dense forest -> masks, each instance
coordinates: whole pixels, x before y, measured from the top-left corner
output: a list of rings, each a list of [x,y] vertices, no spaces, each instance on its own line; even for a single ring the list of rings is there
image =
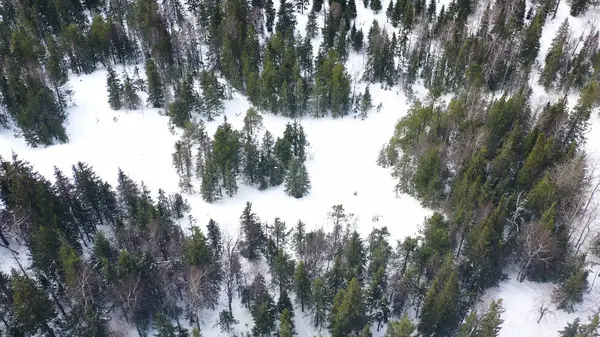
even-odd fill
[[[593,26],[576,35],[564,20],[545,55],[539,55],[543,26],[555,18],[561,0],[453,0],[446,7],[433,0],[328,0],[0,0],[0,127],[14,133],[33,147],[69,142],[65,127],[73,94],[68,78],[104,69],[110,109],[131,111],[148,106],[169,117],[169,126],[179,134],[170,159],[179,178],[180,193],[153,192],[120,169],[115,187],[100,178],[91,166],[79,161],[68,174],[55,167],[53,182],[16,155],[0,159],[0,253],[14,257],[15,268],[8,274],[0,272],[0,336],[120,336],[111,322],[124,321],[142,336],[174,337],[201,336],[205,327],[202,313],[218,310],[218,326],[225,335],[290,337],[298,334],[293,315],[307,316],[316,330],[333,337],[370,336],[381,330],[388,337],[444,336],[493,337],[500,333],[504,308],[501,300],[488,302],[485,309],[476,307],[485,291],[516,273],[518,281],[555,282],[552,306],[572,313],[589,290],[588,254],[600,254],[600,236],[590,227],[597,210],[590,206],[599,186],[584,147],[591,116],[600,105],[600,32]],[[184,196],[199,193],[208,204],[236,194],[240,183],[262,190],[283,185],[288,196],[299,199],[309,194],[312,185],[306,165],[309,138],[302,126],[302,118],[367,118],[373,106],[369,85],[400,89],[412,96],[416,85],[427,88],[427,96],[416,99],[376,158],[378,164],[391,170],[398,193],[408,193],[435,212],[423,222],[418,233],[393,242],[386,227],[375,228],[366,238],[359,235],[353,214],[342,205],[333,205],[328,214],[328,229],[308,230],[302,219],[290,225],[278,218],[261,220],[248,201],[235,231],[223,230],[215,220],[202,225],[189,215],[191,207]],[[238,131],[223,117],[225,101],[235,94],[244,95],[251,104]],[[572,321],[560,332],[560,337],[599,336],[599,314]],[[277,114],[291,119],[278,138],[263,127],[262,114]],[[385,13],[386,21],[357,26],[357,5],[375,13]],[[563,0],[568,1],[571,17],[585,16],[597,4],[591,0]],[[355,78],[348,72],[347,61],[354,55],[365,55],[363,77]],[[237,331],[236,304],[250,314],[253,324],[244,331]],[[558,98],[541,107],[529,101],[536,87]],[[204,123],[223,119],[213,136],[208,134]],[[23,267],[20,246],[26,247],[31,264]],[[295,29],[300,15],[307,17],[306,30]],[[540,321],[549,308],[540,307]],[[357,83],[368,84],[357,92]]]

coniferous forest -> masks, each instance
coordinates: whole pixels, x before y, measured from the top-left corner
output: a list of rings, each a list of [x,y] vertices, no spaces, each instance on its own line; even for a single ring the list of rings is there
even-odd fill
[[[0,132],[12,134],[37,150],[69,144],[70,112],[75,105],[73,79],[101,72],[109,109],[127,114],[146,108],[163,116],[176,139],[169,157],[155,159],[169,162],[178,179],[177,191],[151,190],[131,172],[119,168],[110,179],[77,158],[69,171],[54,163],[53,177],[45,176],[17,153],[0,159],[0,253],[11,267],[0,269],[0,336],[146,337],[280,336],[385,337],[501,337],[506,309],[501,298],[484,301],[486,293],[513,277],[518,284],[551,284],[550,302],[538,305],[537,325],[553,311],[577,313],[595,285],[600,247],[597,165],[588,151],[588,134],[600,108],[600,31],[595,24],[600,13],[598,0],[135,0],[0,0]],[[262,218],[248,199],[237,223],[200,222],[191,215],[195,195],[207,204],[225,203],[243,189],[264,193],[281,190],[280,198],[307,202],[320,171],[311,170],[311,133],[304,127],[321,120],[366,122],[386,105],[399,110],[396,102],[379,102],[374,92],[396,92],[410,98],[405,114],[398,113],[397,124],[381,131],[391,138],[370,159],[392,176],[396,194],[412,197],[431,212],[412,236],[392,237],[395,222],[373,227],[366,236],[357,229],[359,218],[341,203],[330,205],[324,225]],[[600,337],[600,307],[562,327],[559,337]],[[244,119],[240,128],[229,121],[230,102],[243,97],[250,108],[232,113]],[[275,115],[286,119],[284,132],[273,132],[263,120]],[[542,39],[544,27],[556,26],[549,42]],[[358,13],[369,13],[369,22],[358,21]],[[332,129],[329,136],[333,144],[340,129]]]

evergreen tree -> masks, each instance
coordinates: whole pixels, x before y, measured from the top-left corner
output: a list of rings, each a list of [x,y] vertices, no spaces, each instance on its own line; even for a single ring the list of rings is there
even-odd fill
[[[264,7],[265,12],[266,22],[265,21],[267,32],[272,33],[273,31],[273,27],[275,19],[275,16],[276,12],[274,8],[273,0],[265,0],[265,9]]]
[[[455,329],[457,324],[457,306],[459,295],[459,283],[457,272],[453,270],[451,258],[446,260],[444,265],[436,277],[425,295],[421,311],[418,329],[422,334],[430,336],[445,336]]]
[[[220,115],[223,110],[224,89],[218,80],[214,72],[203,70],[200,75],[200,86],[202,90],[202,102],[204,115],[206,116],[207,121],[213,121],[215,117]]]
[[[40,287],[37,283],[28,276],[19,274],[13,271],[11,278],[12,282],[13,306],[12,310],[19,325],[18,329],[24,333],[31,335],[35,335],[41,332],[52,337],[57,336],[51,326],[51,322],[56,316],[55,309],[47,295]]]
[[[570,34],[568,20],[565,20],[561,25],[556,35],[552,41],[550,48],[547,53],[545,59],[544,67],[540,75],[539,83],[547,90],[551,88],[558,75],[559,70],[563,67],[566,60],[564,60],[565,52]]]
[[[312,292],[311,311],[312,321],[315,328],[321,328],[325,324],[327,315],[330,305],[330,297],[326,286],[324,280],[320,277],[316,277],[312,284]]]
[[[113,110],[117,110],[121,109],[122,105],[123,97],[123,88],[118,77],[117,78],[116,72],[111,68],[107,68],[107,75],[108,101],[109,105]]]
[[[560,337],[594,337],[598,335],[600,328],[600,320],[598,314],[596,314],[590,318],[590,322],[586,324],[581,324],[580,318],[576,318],[573,322],[568,323],[566,327],[563,330],[559,331]]]
[[[296,156],[290,162],[286,179],[285,186],[285,191],[287,194],[296,198],[301,198],[306,195],[307,195],[311,187],[310,183],[310,179],[304,163],[300,161]]]
[[[165,103],[165,88],[163,82],[159,73],[156,65],[152,58],[147,59],[145,68],[148,88],[148,96],[147,101],[149,105],[153,108],[160,108],[164,107]]]
[[[369,87],[368,86],[365,88],[365,92],[362,97],[360,108],[360,113],[361,119],[365,119],[367,117],[368,111],[372,109],[373,106],[371,96],[369,91]]]
[[[587,279],[589,272],[582,267],[578,267],[577,270],[568,277],[565,282],[555,289],[553,293],[553,300],[559,309],[565,310],[568,312],[573,312],[576,304],[583,301],[583,293],[588,287],[588,283]]]
[[[356,278],[353,278],[349,283],[347,288],[339,292],[335,297],[330,315],[330,324],[329,329],[331,333],[332,337],[337,337],[348,336],[353,333],[358,334],[363,328],[367,320],[363,301],[363,297],[360,284]]]
[[[540,46],[540,39],[543,27],[545,15],[543,10],[539,10],[531,23],[524,31],[522,36],[520,54],[521,60],[525,69],[529,69],[533,64],[538,54]]]
[[[371,10],[372,10],[376,13],[378,13],[382,8],[381,0],[371,0],[370,2],[370,6]]]
[[[405,313],[399,321],[390,322],[387,327],[386,332],[384,336],[387,337],[416,337],[416,327]]]
[[[573,0],[571,1],[571,5],[570,14],[573,16],[578,16],[586,12],[591,2],[590,0]]]
[[[309,12],[308,16],[308,20],[306,28],[306,36],[311,39],[316,37],[318,33],[317,18],[316,13],[319,11],[315,11],[314,6],[313,9]]]
[[[123,90],[122,101],[123,107],[128,110],[135,110],[139,108],[141,101],[137,93],[138,88],[137,87],[129,76],[126,73],[123,83]]]
[[[279,337],[293,337],[295,334],[295,330],[294,325],[290,312],[286,307],[283,312],[280,319],[280,328]]]
[[[302,313],[306,307],[311,301],[311,283],[309,278],[308,273],[305,267],[304,261],[300,261],[296,266],[295,279],[295,284],[296,300],[300,305]]]
[[[240,218],[240,224],[244,239],[243,244],[243,248],[241,252],[242,255],[250,260],[256,260],[261,252],[264,251],[266,240],[262,225],[256,214],[252,213],[252,204],[248,201]]]

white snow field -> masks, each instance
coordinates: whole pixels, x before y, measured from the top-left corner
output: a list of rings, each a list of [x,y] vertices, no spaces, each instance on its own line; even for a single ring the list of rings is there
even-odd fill
[[[310,143],[307,164],[312,184],[310,194],[300,200],[286,195],[281,187],[261,191],[240,183],[238,194],[231,198],[225,197],[213,204],[206,204],[198,194],[186,196],[192,208],[191,214],[203,228],[211,217],[220,224],[222,229],[234,234],[238,231],[240,215],[247,201],[253,202],[253,210],[264,221],[272,222],[278,216],[291,227],[301,218],[309,229],[323,226],[328,229],[327,213],[333,205],[342,204],[347,212],[354,214],[358,231],[365,237],[374,227],[387,226],[393,241],[417,233],[420,224],[432,211],[424,208],[412,197],[394,193],[395,182],[388,170],[378,167],[375,162],[379,150],[392,134],[395,122],[406,113],[410,103],[399,89],[384,90],[378,85],[370,85],[374,105],[383,104],[380,112],[373,110],[365,121],[351,116],[339,120],[304,118],[300,121]],[[70,143],[42,148],[28,148],[23,140],[6,131],[0,131],[0,157],[9,158],[13,152],[31,163],[37,171],[52,181],[54,165],[69,173],[72,165],[80,160],[92,165],[96,173],[115,187],[118,167],[136,181],[143,181],[155,196],[160,187],[170,194],[178,191],[178,179],[171,162],[172,146],[179,136],[170,132],[167,118],[156,109],[112,111],[108,105],[104,69],[90,75],[69,77],[75,106],[70,108],[67,129]],[[553,285],[527,282],[518,283],[514,276],[508,281],[487,292],[481,304],[491,299],[502,298],[505,306],[504,321],[500,336],[553,336],[575,317],[585,318],[600,307],[600,288],[596,284],[574,314],[552,309],[538,324],[537,308],[549,299]],[[562,0],[556,18],[547,22],[544,28],[538,60],[541,64],[558,27],[567,16],[576,37],[591,27],[590,23],[600,19],[600,9],[593,9],[583,18],[569,18],[569,4]],[[234,93],[233,98],[225,103],[225,114],[206,125],[210,136],[225,117],[236,128],[241,128],[243,116],[250,104],[244,97]],[[386,22],[385,13],[389,0],[383,2],[383,10],[376,15],[357,0],[357,28],[362,27],[365,35],[374,17],[382,24]],[[594,113],[588,146],[593,161],[600,158],[600,119]],[[328,336],[326,331],[313,331],[310,320],[297,311],[295,317],[299,337]],[[263,124],[276,137],[281,135],[289,119],[265,113]],[[215,326],[217,312],[203,312],[203,336],[226,336]],[[252,321],[250,314],[235,301],[238,332],[250,330]],[[364,65],[364,56],[352,53],[347,64],[349,73],[355,78],[360,78]],[[544,103],[556,97],[532,83],[534,91],[532,105]],[[0,270],[6,272],[16,265],[11,254],[0,252]],[[298,17],[298,32],[305,34],[306,14]],[[262,265],[245,265],[249,271],[264,270]],[[590,283],[598,272],[597,265],[590,274]],[[355,90],[363,92],[365,84],[359,82]],[[132,329],[122,328],[131,336],[138,335]],[[22,264],[28,264],[22,252],[19,258]],[[321,41],[318,37],[313,43],[315,51]],[[438,9],[451,1],[442,0],[438,4]],[[381,336],[384,332],[373,329],[374,335]],[[416,91],[420,97],[425,92],[422,88]],[[385,23],[390,34],[394,29]],[[189,222],[181,221],[185,230]],[[574,104],[576,96],[569,101]]]

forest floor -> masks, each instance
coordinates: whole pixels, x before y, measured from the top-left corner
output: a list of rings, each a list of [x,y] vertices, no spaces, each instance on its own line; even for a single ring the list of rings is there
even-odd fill
[[[370,86],[374,106],[382,104],[381,110],[373,109],[364,121],[353,115],[340,120],[304,118],[300,121],[310,144],[306,164],[311,178],[312,188],[309,195],[299,200],[285,195],[282,186],[261,191],[240,183],[238,194],[207,205],[198,194],[186,196],[192,208],[191,214],[202,227],[212,218],[234,236],[239,229],[239,217],[247,201],[252,202],[253,211],[264,221],[272,222],[278,216],[291,227],[300,219],[307,224],[307,229],[322,227],[331,229],[326,216],[333,205],[342,204],[347,212],[354,215],[357,230],[365,237],[374,227],[387,226],[393,242],[416,233],[424,218],[433,212],[421,206],[418,201],[407,195],[397,195],[394,190],[395,182],[388,170],[376,165],[378,150],[392,135],[396,121],[406,113],[410,105],[408,98],[397,88],[385,90],[377,84]],[[30,162],[39,173],[52,180],[55,165],[67,173],[78,160],[90,164],[101,178],[115,186],[119,167],[135,181],[143,181],[155,197],[159,187],[169,193],[178,192],[178,178],[172,165],[171,154],[179,131],[170,132],[167,118],[154,109],[112,111],[108,106],[105,71],[101,70],[89,75],[70,77],[70,85],[74,92],[67,128],[70,143],[42,148],[28,148],[22,138],[16,138],[9,132],[0,132],[0,156],[7,158],[14,152],[21,158]],[[553,336],[576,316],[585,320],[590,312],[597,310],[600,304],[600,281],[596,282],[576,312],[571,314],[552,309],[538,324],[537,307],[548,302],[553,285],[527,282],[518,283],[514,275],[508,280],[486,294],[484,300],[502,297],[506,310],[500,336]],[[241,129],[244,115],[250,104],[245,98],[234,92],[232,99],[225,102],[225,113],[206,125],[208,134],[212,135],[225,116],[235,128]],[[546,24],[542,36],[539,60],[543,59],[557,28],[568,14],[569,6],[563,1],[559,7],[557,17]],[[600,120],[595,113],[587,146],[593,161],[600,158]],[[374,17],[381,22],[386,22],[384,10],[376,15],[362,6],[362,1],[357,1],[358,13],[357,28],[362,25],[365,36]],[[276,137],[281,136],[288,118],[264,114],[263,126]],[[600,10],[592,10],[585,18],[569,18],[574,34],[580,34],[595,16],[600,19]],[[348,69],[353,78],[360,78],[364,66],[363,55],[353,53],[348,60]],[[296,327],[299,337],[309,337],[319,334],[310,328],[309,319],[296,312]],[[224,336],[214,324],[217,312],[204,314],[203,336]],[[251,316],[238,304],[235,316],[240,322],[238,330],[245,331],[251,328]],[[556,98],[535,86],[532,107]],[[0,258],[0,271],[8,271],[15,266],[10,255],[2,254]],[[298,31],[305,32],[306,16],[298,16]],[[356,87],[356,92],[363,92],[365,84],[360,82]],[[596,265],[590,275],[590,283],[599,270]],[[245,266],[250,270],[265,269],[259,266]],[[26,265],[27,260],[22,252],[19,260]],[[180,223],[184,229],[190,225],[187,220]],[[416,97],[421,96],[425,90],[416,90]],[[318,37],[313,43],[316,49],[319,43]],[[380,336],[384,333],[374,331],[374,335]]]

